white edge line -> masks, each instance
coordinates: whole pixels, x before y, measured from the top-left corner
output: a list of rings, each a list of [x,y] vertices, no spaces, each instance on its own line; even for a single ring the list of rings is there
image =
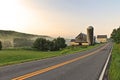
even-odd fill
[[[112,46],[110,53],[106,62],[102,71],[100,75],[99,80],[103,80],[105,72],[109,62],[112,52],[113,47]]]

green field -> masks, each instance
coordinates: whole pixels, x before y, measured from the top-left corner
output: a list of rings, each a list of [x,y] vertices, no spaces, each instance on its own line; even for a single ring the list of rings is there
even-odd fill
[[[109,80],[120,80],[120,44],[114,44],[112,55],[112,59],[109,72]]]
[[[4,66],[7,65],[20,63],[30,61],[42,59],[47,58],[58,56],[65,55],[66,54],[70,54],[82,51],[91,49],[100,45],[94,45],[96,46],[92,46],[84,47],[86,46],[79,47],[81,46],[74,47],[70,46],[72,47],[68,47],[62,50],[58,51],[50,51],[46,52],[38,51],[31,50],[19,49],[14,49],[4,50],[0,51],[0,66]]]

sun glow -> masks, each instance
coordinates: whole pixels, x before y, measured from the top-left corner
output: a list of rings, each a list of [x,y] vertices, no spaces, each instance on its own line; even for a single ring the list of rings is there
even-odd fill
[[[0,0],[0,31],[1,29],[6,30],[13,30],[27,33],[43,35],[56,36],[54,37],[58,36],[69,37],[69,36],[73,37],[80,33],[81,32],[86,32],[85,29],[87,27],[91,25],[95,27],[95,30],[96,34],[106,34],[110,35],[111,32],[113,28],[119,26],[119,20],[120,22],[119,16],[118,18],[120,12],[118,12],[116,11],[119,11],[119,4],[112,4],[112,6],[110,6],[111,2],[106,2],[106,5],[101,3],[104,3],[104,1],[96,5],[96,0],[90,1],[90,3],[88,4],[89,1],[87,0],[74,0],[74,2],[72,2],[68,0]],[[110,12],[112,11],[110,10],[116,10],[114,11]],[[118,14],[114,13],[113,12],[117,12],[117,13]],[[109,29],[109,30],[106,29],[110,28]],[[107,5],[108,7],[105,6]]]
[[[0,0],[0,29],[11,30],[24,30],[25,28],[25,27],[30,19],[29,20],[29,16],[32,16],[27,13],[29,13],[26,9],[21,6],[20,1],[21,0]]]

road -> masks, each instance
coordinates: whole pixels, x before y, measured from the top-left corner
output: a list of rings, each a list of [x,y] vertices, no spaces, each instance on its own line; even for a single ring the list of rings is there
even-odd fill
[[[29,62],[13,65],[8,66],[4,67],[0,67],[0,80],[98,80],[100,74],[106,61],[111,49],[112,45],[112,43],[108,43],[106,44],[93,49],[87,51],[81,52],[75,54],[71,54],[57,57],[51,58],[35,61]]]

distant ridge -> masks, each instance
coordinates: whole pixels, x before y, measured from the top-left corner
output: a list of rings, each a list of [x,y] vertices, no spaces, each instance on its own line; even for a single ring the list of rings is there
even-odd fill
[[[11,38],[16,38],[14,37],[21,38],[25,38],[23,37],[27,38],[36,37],[40,37],[47,38],[45,37],[49,38],[53,38],[52,37],[44,35],[38,35],[25,33],[15,31],[9,30],[0,30],[0,38],[8,38],[6,37]]]
[[[53,38],[49,36],[43,35],[39,35],[24,33],[15,31],[7,30],[0,30],[0,41],[2,41],[2,44],[3,48],[7,48],[22,47],[28,47],[32,46],[34,41],[38,38],[44,38],[48,40],[53,40]]]

